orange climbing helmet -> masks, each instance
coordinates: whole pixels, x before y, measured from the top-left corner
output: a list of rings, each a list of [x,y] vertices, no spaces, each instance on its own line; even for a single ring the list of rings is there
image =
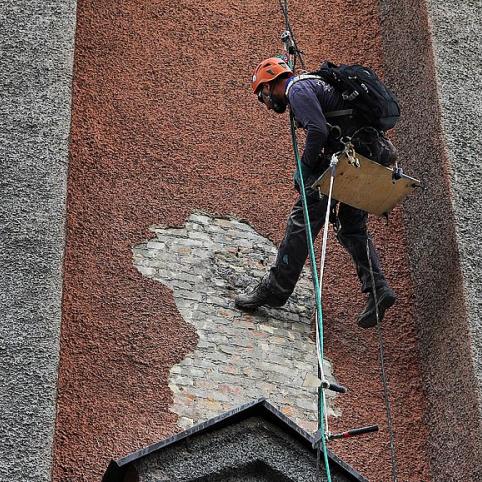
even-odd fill
[[[271,82],[272,81],[284,73],[293,74],[292,70],[282,58],[272,57],[261,62],[256,68],[253,73],[251,85],[254,93],[256,94],[262,84]]]

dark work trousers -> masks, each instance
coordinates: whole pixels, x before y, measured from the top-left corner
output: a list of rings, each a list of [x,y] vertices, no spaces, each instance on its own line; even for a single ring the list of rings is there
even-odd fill
[[[298,280],[308,255],[308,248],[303,210],[301,197],[299,196],[289,216],[284,238],[280,246],[275,264],[270,271],[268,282],[270,288],[275,295],[286,300],[291,294]],[[368,238],[370,256],[373,270],[376,288],[387,285],[385,278],[381,270],[377,254],[373,243],[367,232],[367,223],[368,215],[365,211],[340,203],[338,214],[339,224],[337,232],[337,239],[351,255],[355,264],[357,274],[361,282],[363,292],[370,292],[372,285],[366,246]],[[306,193],[311,229],[314,240],[322,228],[324,223],[328,198],[324,196],[320,197],[317,191],[307,188]]]

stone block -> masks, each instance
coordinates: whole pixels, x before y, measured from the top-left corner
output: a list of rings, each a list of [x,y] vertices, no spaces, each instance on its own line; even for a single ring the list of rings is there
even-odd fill
[[[318,388],[321,382],[320,381],[317,376],[314,375],[310,373],[308,373],[305,377],[303,382],[303,386],[305,387],[312,388]]]

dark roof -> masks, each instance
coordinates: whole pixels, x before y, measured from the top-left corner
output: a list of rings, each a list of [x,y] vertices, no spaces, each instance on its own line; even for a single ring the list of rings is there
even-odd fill
[[[253,416],[263,418],[278,426],[311,450],[315,451],[315,437],[304,430],[273,406],[264,397],[253,402],[247,403],[192,427],[175,435],[136,451],[120,459],[111,461],[103,477],[102,482],[121,482],[130,464],[165,448],[173,445],[194,435],[198,435],[237,423]],[[330,466],[336,467],[352,480],[366,482],[368,481],[353,468],[344,462],[328,449],[328,455],[330,462]]]

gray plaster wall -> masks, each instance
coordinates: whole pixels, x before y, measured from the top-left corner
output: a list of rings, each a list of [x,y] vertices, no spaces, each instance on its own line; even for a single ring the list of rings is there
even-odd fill
[[[479,399],[482,394],[482,264],[481,256],[482,210],[482,171],[480,153],[482,142],[482,95],[481,90],[482,68],[482,0],[433,0],[428,3],[432,27],[437,81],[441,108],[443,130],[450,163],[449,169],[452,193],[452,202],[455,215],[455,223],[465,290],[475,369],[477,374]]]
[[[467,69],[481,69],[470,63],[479,57],[476,44],[477,28],[472,23],[481,2],[433,2],[431,14],[427,2],[418,0],[380,0],[385,78],[398,96],[402,107],[402,117],[394,133],[394,139],[399,149],[401,162],[406,172],[422,180],[425,188],[404,202],[404,216],[412,281],[415,286],[413,304],[423,370],[424,388],[427,398],[425,421],[430,431],[427,449],[430,459],[432,480],[458,480],[482,480],[482,422],[480,396],[480,371],[475,362],[480,353],[480,301],[476,297],[480,275],[475,254],[479,240],[469,238],[480,230],[480,200],[474,199],[480,191],[480,180],[470,174],[470,168],[478,170],[472,152],[474,145],[469,135],[477,135],[473,126],[478,122],[465,111],[471,97],[470,76],[477,82],[481,76],[467,73]],[[431,16],[437,17],[433,32],[429,20]],[[473,114],[477,101],[469,108]]]
[[[327,480],[324,468],[317,470],[317,457],[315,452],[309,449],[270,422],[256,417],[252,417],[234,425],[191,437],[187,440],[153,453],[136,463],[140,482],[186,481],[234,481],[243,480],[255,482],[272,481],[314,482]],[[334,466],[331,471],[332,481],[347,482],[354,479]]]
[[[71,110],[71,90],[76,4],[74,0],[42,1],[0,0],[0,260],[0,454],[0,481],[50,481],[55,410],[59,335],[61,315],[61,295],[68,146]]]

